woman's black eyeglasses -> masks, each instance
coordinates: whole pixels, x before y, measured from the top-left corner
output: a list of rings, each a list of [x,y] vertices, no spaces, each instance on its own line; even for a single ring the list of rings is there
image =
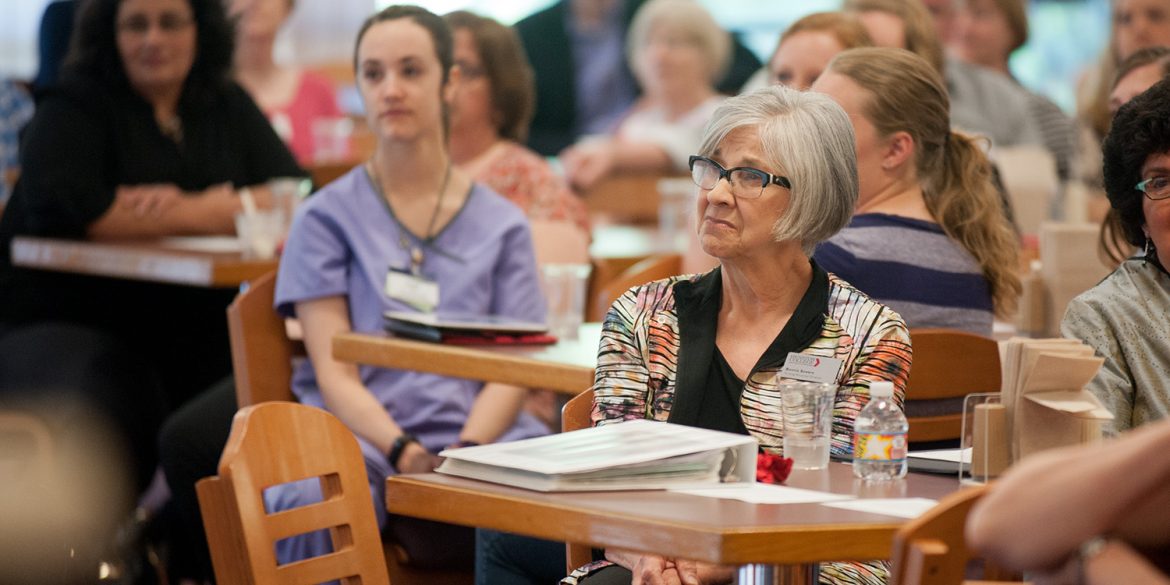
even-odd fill
[[[790,180],[786,177],[772,174],[750,167],[737,167],[725,170],[721,165],[706,157],[695,155],[689,157],[689,167],[691,171],[691,176],[696,185],[705,190],[714,189],[719,180],[726,178],[729,182],[733,195],[739,198],[752,199],[761,197],[765,188],[771,184],[776,184],[788,189],[792,189]]]

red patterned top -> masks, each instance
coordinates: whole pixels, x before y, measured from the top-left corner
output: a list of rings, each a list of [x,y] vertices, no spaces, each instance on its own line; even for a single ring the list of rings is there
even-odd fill
[[[503,141],[495,145],[487,154],[487,158],[472,171],[476,181],[481,182],[513,202],[523,210],[530,220],[568,220],[578,225],[586,234],[590,233],[588,214],[583,201],[570,190],[562,177],[556,174],[546,161],[533,151],[515,142]]]

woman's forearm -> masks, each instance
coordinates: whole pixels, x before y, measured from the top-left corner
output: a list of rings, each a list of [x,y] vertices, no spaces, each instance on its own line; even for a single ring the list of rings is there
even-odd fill
[[[487,383],[482,389],[476,399],[460,434],[460,440],[482,443],[494,442],[513,425],[527,395],[527,389],[521,387],[497,383]]]
[[[383,453],[388,453],[395,439],[403,432],[374,394],[362,384],[356,364],[337,362],[332,356],[332,339],[336,334],[350,330],[347,301],[342,296],[321,299],[296,303],[296,312],[304,330],[304,342],[315,371],[318,384],[326,407],[353,432],[373,444]]]
[[[198,194],[184,194],[172,185],[150,185],[121,187],[117,190],[114,201],[104,214],[89,226],[88,235],[95,239],[116,239],[161,237],[171,235],[228,234],[235,233],[234,217],[243,207],[231,186],[226,184],[210,188]]]
[[[1152,425],[1097,447],[1063,449],[1037,455],[1023,462],[995,486],[973,512],[967,527],[967,536],[973,546],[998,562],[1018,570],[1047,570],[1058,566],[1077,550],[1081,543],[1094,536],[1109,533],[1123,534],[1134,529],[1132,513],[1140,509],[1153,516],[1142,519],[1149,525],[1170,525],[1170,507],[1154,509],[1146,504],[1151,497],[1166,502],[1166,496],[1160,494],[1170,477],[1170,458],[1163,456],[1170,445],[1170,421]]]

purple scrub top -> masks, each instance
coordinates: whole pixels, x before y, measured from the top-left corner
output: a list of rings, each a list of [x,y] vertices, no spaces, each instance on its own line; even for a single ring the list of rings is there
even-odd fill
[[[335,296],[347,296],[352,327],[355,332],[382,332],[383,314],[386,310],[414,311],[413,307],[387,297],[383,291],[388,269],[408,269],[410,252],[401,245],[402,237],[415,246],[421,238],[403,230],[375,190],[363,166],[358,166],[308,199],[297,212],[281,259],[275,297],[276,309],[284,316],[295,317],[296,302]],[[439,311],[505,316],[530,321],[543,321],[546,313],[527,219],[519,208],[485,186],[474,184],[464,206],[423,251],[422,274],[440,283]],[[455,443],[482,383],[415,371],[359,366],[361,380],[405,431],[416,435],[427,449],[434,451]],[[305,359],[294,371],[292,389],[302,403],[325,408],[312,365]],[[500,440],[505,441],[547,434],[548,428],[524,411]]]

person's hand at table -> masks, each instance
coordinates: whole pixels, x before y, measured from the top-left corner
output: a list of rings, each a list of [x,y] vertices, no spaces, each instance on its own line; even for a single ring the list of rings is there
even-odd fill
[[[670,559],[656,555],[649,555],[617,550],[606,550],[606,559],[630,570],[632,574],[632,585],[718,585],[732,582],[734,574],[732,568],[681,559]]]
[[[583,190],[590,188],[600,180],[610,173],[615,164],[614,147],[611,140],[603,139],[596,139],[581,142],[566,149],[560,155],[560,159],[563,166],[566,179],[573,187]]]
[[[158,217],[175,206],[183,195],[180,189],[172,184],[144,184],[142,185],[134,185],[120,186],[116,191],[115,204],[132,211],[137,217]]]
[[[438,456],[429,452],[422,445],[417,442],[412,442],[403,448],[397,467],[400,474],[417,473],[426,473],[432,471],[440,464],[442,459]]]

